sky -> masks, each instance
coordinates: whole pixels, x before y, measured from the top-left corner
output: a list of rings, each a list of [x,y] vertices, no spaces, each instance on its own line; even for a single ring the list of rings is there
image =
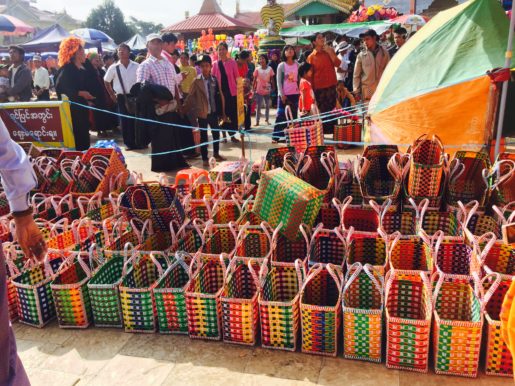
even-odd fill
[[[115,2],[122,10],[126,16],[133,16],[145,21],[151,21],[161,23],[166,26],[184,19],[185,11],[189,11],[191,16],[195,15],[200,9],[203,0],[140,0],[115,0]],[[91,9],[102,3],[102,0],[36,0],[34,5],[40,9],[52,11],[61,11],[64,9],[73,17],[80,20],[85,20]],[[266,4],[266,0],[240,0],[240,9],[243,11],[256,11]],[[236,4],[236,0],[217,0],[221,5],[224,12],[230,16],[234,16]]]

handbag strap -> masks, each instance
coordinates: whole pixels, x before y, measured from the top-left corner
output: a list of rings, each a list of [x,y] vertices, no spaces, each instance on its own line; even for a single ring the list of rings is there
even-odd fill
[[[121,74],[120,68],[121,63],[120,63],[116,65],[116,70],[120,84],[121,84],[122,90],[124,94],[124,98],[126,94],[127,94],[125,88]]]

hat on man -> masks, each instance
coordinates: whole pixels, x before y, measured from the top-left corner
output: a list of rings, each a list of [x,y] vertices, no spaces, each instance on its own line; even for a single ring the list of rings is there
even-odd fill
[[[343,52],[349,49],[352,46],[348,43],[346,42],[343,42],[339,43],[336,49],[337,54],[341,52]]]
[[[42,61],[42,59],[40,55],[37,54],[33,56],[33,61]]]
[[[205,54],[199,57],[197,62],[195,63],[198,65],[200,65],[202,63],[207,63],[212,64],[212,60],[210,56]]]
[[[359,35],[360,38],[364,38],[364,37],[368,36],[376,38],[380,37],[374,29],[369,29],[363,33]]]
[[[146,42],[147,44],[153,40],[159,39],[158,40],[162,41],[162,38],[160,34],[154,33],[150,33],[146,38]]]

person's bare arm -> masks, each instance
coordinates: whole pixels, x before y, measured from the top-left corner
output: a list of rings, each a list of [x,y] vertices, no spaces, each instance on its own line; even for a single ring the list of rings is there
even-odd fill
[[[117,98],[115,93],[110,82],[103,81],[109,94],[111,98],[115,103],[117,102]]]

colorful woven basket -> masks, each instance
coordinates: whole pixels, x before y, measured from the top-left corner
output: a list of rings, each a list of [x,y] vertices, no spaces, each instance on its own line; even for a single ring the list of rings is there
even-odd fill
[[[335,176],[335,181],[334,196],[340,201],[344,201],[348,196],[352,196],[352,202],[354,206],[361,206],[364,202],[359,181],[354,170],[355,168],[353,161],[347,161],[339,164],[340,173]]]
[[[257,342],[259,327],[259,313],[258,298],[260,286],[258,275],[260,268],[260,264],[255,260],[244,259],[235,257],[231,261],[227,269],[223,289],[220,296],[221,317],[224,343],[225,342],[247,345],[255,345]]]
[[[166,255],[162,252],[156,251],[152,252],[140,250],[133,253],[133,256],[124,265],[122,274],[123,278],[120,284],[119,288],[124,324],[125,332],[140,332],[151,333],[156,331],[157,312],[152,292],[159,279],[170,264]]]
[[[353,199],[350,195],[343,202],[339,203],[337,199],[333,199],[334,204],[340,208],[341,220],[343,230],[347,232],[352,232],[352,238],[363,237],[374,237],[378,235],[378,229],[380,224],[379,220],[379,216],[375,210],[371,208],[367,208],[351,206]]]
[[[510,159],[508,155],[500,154],[497,162],[493,166],[488,177],[494,180],[490,187],[490,203],[500,206],[503,206],[511,202],[515,201],[515,159]]]
[[[381,237],[369,237],[365,238],[355,238],[349,243],[347,243],[347,261],[346,259],[347,270],[349,270],[354,264],[369,265],[384,276],[389,267],[387,264],[387,253],[385,240]]]
[[[307,276],[301,289],[299,298],[301,318],[302,344],[302,352],[321,355],[336,356],[338,352],[338,343],[341,320],[341,297],[343,278],[342,267],[330,263],[326,264],[318,263],[312,266]]]
[[[157,283],[153,290],[157,312],[158,324],[158,329],[160,333],[169,334],[188,334],[188,321],[186,308],[185,291],[187,283],[190,279],[189,275],[190,265],[192,259],[190,255],[182,252],[177,252],[171,264]]]
[[[302,223],[312,227],[324,198],[324,192],[319,190],[302,180],[281,169],[276,169],[262,174],[255,202],[252,209],[255,214],[275,228],[282,223],[281,233],[291,240],[297,240],[301,235],[298,226]]]
[[[333,142],[337,143],[336,146],[340,149],[346,149],[350,148],[353,144],[351,143],[358,143],[362,141],[362,133],[363,127],[362,122],[359,121],[357,117],[346,117],[339,120],[338,124],[334,126]]]
[[[179,198],[173,188],[168,186],[163,186],[157,183],[152,183],[148,184],[130,186],[122,195],[120,209],[128,221],[136,217],[143,221],[151,218],[153,228],[168,231],[170,222],[173,221],[179,224],[183,223],[185,217],[185,213]]]
[[[239,257],[249,259],[249,258],[262,260],[271,258],[272,251],[274,242],[272,241],[278,238],[277,237],[280,227],[273,229],[265,222],[263,222],[258,226],[251,226],[248,222],[240,227],[236,242],[235,257]]]
[[[348,267],[345,286],[342,295],[342,300],[344,339],[344,357],[350,359],[357,359],[381,363],[382,358],[382,338],[384,294],[384,281],[382,273],[370,265],[357,262]]]
[[[433,258],[430,246],[426,243],[422,237],[417,236],[401,238],[401,234],[396,234],[393,239],[388,242],[387,249],[387,256],[390,268],[390,269],[405,273],[410,273],[415,274],[419,272],[423,272],[427,274],[431,274],[433,269]]]
[[[238,226],[233,222],[226,224],[221,224],[213,225],[212,222],[207,222],[203,237],[203,243],[198,253],[199,253],[201,257],[209,257],[217,259],[223,253],[231,257],[233,256],[235,251],[237,238],[237,232]]]
[[[436,284],[433,293],[434,323],[434,354],[435,372],[438,374],[457,375],[469,377],[476,377],[478,372],[483,323],[483,309],[482,302],[490,298],[498,283],[490,289],[488,294],[484,296],[484,300],[478,298],[468,280],[461,277],[452,277],[438,273],[433,276],[433,280]],[[476,281],[475,286],[480,284]]]
[[[472,249],[467,243],[451,238],[447,238],[443,237],[443,233],[440,232],[434,247],[434,264],[435,268],[440,274],[446,278],[460,278],[464,280],[471,279],[473,274]]]
[[[328,229],[323,228],[323,224],[319,224],[313,231],[311,237],[301,228],[307,244],[308,244],[307,266],[313,266],[320,263],[324,265],[330,263],[343,269],[345,258],[346,240],[340,228]]]
[[[389,199],[396,204],[402,191],[402,182],[403,178],[402,163],[402,157],[396,145],[375,145],[366,147],[362,157],[358,158],[356,174],[359,182],[365,203],[373,200],[381,204]]]
[[[272,253],[271,260],[273,264],[287,265],[291,265],[293,267],[296,260],[299,259],[303,261],[307,257],[308,251],[308,246],[305,239],[303,238],[295,241],[291,241],[283,235],[279,233],[274,240],[274,248],[272,248]]]
[[[94,323],[96,327],[110,327],[123,328],[123,314],[121,305],[119,287],[124,275],[123,271],[126,263],[132,256],[134,246],[128,242],[121,251],[111,251],[107,260],[93,275],[91,279],[87,284],[90,297]],[[102,252],[96,250],[94,245],[91,252],[99,254]]]
[[[429,361],[429,348],[432,310],[431,299],[431,287],[426,275],[421,272],[414,272],[404,273],[391,270],[386,277],[385,299],[386,327],[387,342],[386,349],[386,366],[390,368],[420,372],[427,372]]]
[[[513,377],[513,361],[511,353],[502,336],[500,314],[503,301],[512,281],[502,279],[497,288],[493,293],[491,297],[485,305],[485,309],[484,313],[486,328],[485,367],[485,373],[488,375],[494,375],[508,377]],[[491,283],[485,282],[485,289],[489,289]]]
[[[410,152],[410,163],[408,183],[408,192],[410,196],[419,197],[435,197],[439,195],[442,180],[443,180],[445,154],[443,146],[440,139],[435,135],[431,140],[425,134],[416,140]]]
[[[287,129],[284,130],[286,137],[286,142],[288,146],[293,146],[297,152],[301,152],[310,146],[324,145],[324,133],[321,119],[305,120],[294,122],[290,107],[286,105],[286,117],[290,122]]]
[[[16,290],[19,303],[18,308],[19,322],[40,328],[43,327],[56,317],[56,312],[50,284],[54,277],[66,260],[67,256],[59,251],[50,251],[54,254],[59,254],[60,258],[49,259],[49,253],[45,258],[44,262],[31,266],[12,278],[11,281]]]
[[[446,201],[448,205],[455,206],[460,201],[466,204],[472,201],[478,201],[481,207],[484,207],[488,194],[489,182],[486,176],[490,167],[489,155],[485,152],[457,151],[450,165],[450,172]],[[486,173],[482,173],[485,169]]]
[[[55,305],[58,323],[61,328],[86,328],[93,322],[93,317],[90,297],[87,285],[98,262],[94,262],[91,254],[83,252],[72,253],[64,268],[58,273],[50,284]]]
[[[286,147],[282,147],[269,149],[265,157],[265,164],[264,171],[272,170],[278,168],[282,168],[284,165],[284,156],[289,153],[295,154],[295,148],[291,146]]]
[[[299,323],[299,301],[300,291],[303,281],[303,274],[301,270],[302,263],[301,260],[296,260],[294,266],[273,264],[269,267],[267,262],[263,263],[260,273],[260,278],[262,285],[258,300],[260,312],[261,334],[261,343],[262,347],[291,351],[295,351],[297,347]]]
[[[190,273],[191,278],[186,286],[185,293],[189,337],[195,339],[201,339],[220,340],[222,336],[220,297],[223,289],[226,263],[228,262],[226,255],[219,257],[202,257],[197,253],[194,261],[191,266]],[[195,271],[192,270],[195,265]]]

